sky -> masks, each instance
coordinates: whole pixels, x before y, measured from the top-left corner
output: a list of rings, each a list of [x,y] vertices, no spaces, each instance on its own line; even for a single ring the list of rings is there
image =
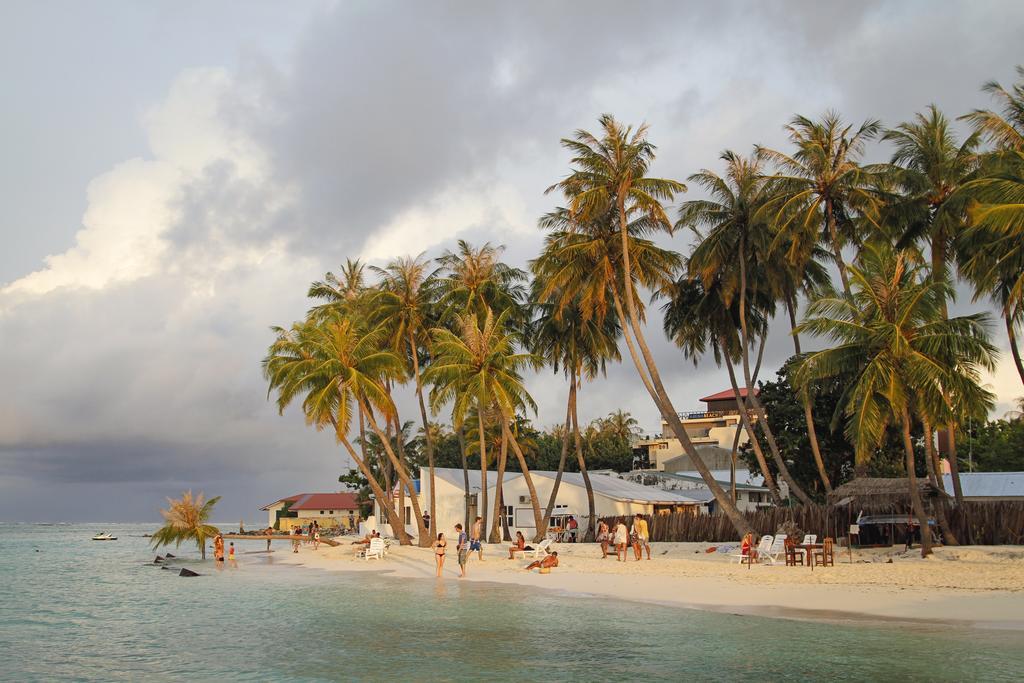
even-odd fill
[[[306,427],[297,410],[276,413],[259,368],[275,326],[303,317],[307,285],[351,257],[378,264],[402,255],[439,255],[460,239],[506,245],[505,260],[522,268],[542,244],[536,219],[556,204],[543,190],[568,172],[568,156],[558,141],[607,112],[628,123],[647,122],[658,153],[653,174],[678,179],[717,165],[722,149],[748,153],[754,144],[787,149],[783,125],[796,113],[815,116],[834,108],[851,122],[876,117],[893,126],[933,103],[953,117],[990,103],[979,87],[990,79],[1012,84],[1024,27],[1024,5],[1018,2],[706,3],[652,2],[78,2],[43,1],[0,4],[0,126],[4,141],[0,164],[0,521],[150,521],[168,497],[189,489],[222,496],[216,518],[262,520],[258,507],[295,492],[337,490],[337,476],[351,466],[331,436]],[[696,408],[699,397],[727,387],[727,375],[710,360],[686,362],[652,326],[649,337],[677,409]],[[582,390],[581,421],[622,408],[637,417],[647,433],[657,430],[657,412],[628,364]],[[544,372],[527,380],[543,427],[562,419],[566,388],[560,378]],[[989,381],[1004,413],[1022,390],[1006,355]],[[790,340],[780,331],[769,339],[762,378],[770,378],[791,352]],[[416,419],[411,390],[396,397],[403,419]],[[681,233],[665,243],[683,253],[690,241]],[[967,295],[954,311],[986,310]],[[880,144],[868,152],[877,161],[890,153]],[[998,324],[992,338],[1006,348]]]

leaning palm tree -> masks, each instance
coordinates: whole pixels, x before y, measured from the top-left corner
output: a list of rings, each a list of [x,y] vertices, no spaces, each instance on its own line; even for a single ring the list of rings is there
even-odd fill
[[[646,124],[635,130],[616,121],[610,114],[600,117],[601,138],[579,129],[572,138],[563,139],[561,144],[573,154],[571,174],[546,190],[562,192],[567,202],[565,210],[555,213],[554,219],[564,221],[569,233],[581,235],[584,243],[597,233],[606,245],[580,251],[573,255],[569,249],[560,258],[564,271],[577,273],[577,291],[584,291],[583,300],[606,300],[606,294],[610,294],[618,319],[623,321],[623,336],[642,383],[722,509],[741,535],[750,531],[750,526],[713,476],[691,442],[668,395],[644,335],[641,312],[635,291],[639,272],[634,272],[637,235],[659,231],[671,232],[672,226],[662,202],[671,200],[686,189],[683,183],[649,176],[649,169],[655,157],[655,147],[647,138]],[[638,283],[656,290],[671,279],[667,274],[657,280]],[[610,253],[607,243],[616,230],[618,234],[618,251]],[[606,267],[589,273],[585,268]]]
[[[768,225],[761,216],[768,197],[760,160],[755,157],[747,159],[727,150],[720,156],[727,166],[724,178],[707,169],[690,176],[689,181],[702,187],[708,192],[708,199],[683,202],[677,227],[690,227],[699,239],[688,261],[690,276],[701,278],[706,289],[716,279],[722,307],[729,309],[734,298],[738,300],[740,339],[739,349],[747,400],[751,403],[758,418],[758,425],[765,434],[775,465],[792,492],[803,503],[811,503],[810,498],[797,483],[790,473],[768,424],[763,406],[754,389],[750,357],[755,341],[747,321],[752,303],[750,294],[753,288],[767,288],[772,281],[759,271],[767,271],[768,253],[772,238]],[[740,411],[741,417],[752,443],[757,447],[757,437],[744,409]],[[774,299],[765,295],[768,316],[774,313]],[[825,482],[824,466],[819,453],[818,466]]]
[[[195,541],[200,551],[202,560],[206,559],[206,541],[219,533],[218,528],[208,523],[214,506],[220,499],[220,495],[205,501],[202,491],[195,498],[190,490],[183,493],[180,499],[167,498],[168,508],[159,512],[165,521],[164,525],[152,535],[152,547],[157,548],[174,543],[177,549],[183,541]]]
[[[561,371],[569,381],[565,429],[562,436],[562,448],[556,477],[545,509],[543,527],[538,530],[538,536],[543,536],[554,508],[566,462],[570,433],[573,437],[577,459],[588,497],[588,528],[585,539],[592,539],[596,532],[596,515],[593,488],[587,468],[578,429],[577,394],[583,378],[592,381],[599,375],[605,374],[607,362],[622,360],[616,344],[620,332],[617,320],[612,315],[601,318],[584,316],[578,303],[560,308],[554,302],[536,303],[538,313],[530,339],[534,353],[557,373]],[[628,419],[637,422],[626,414],[620,414],[622,428],[629,429]],[[544,291],[543,282],[534,280],[534,291]],[[549,298],[556,301],[562,297],[552,291]]]
[[[536,365],[537,360],[532,354],[516,352],[521,345],[520,335],[508,327],[513,311],[510,307],[497,316],[487,309],[482,320],[470,312],[456,317],[458,335],[441,327],[433,331],[434,347],[434,361],[424,374],[425,381],[431,384],[430,401],[434,411],[451,401],[453,422],[461,425],[472,407],[477,409],[479,445],[481,458],[481,497],[480,514],[487,530],[487,464],[485,413],[492,406],[501,417],[502,430],[517,458],[531,497],[536,527],[541,528],[542,518],[537,495],[524,454],[509,427],[514,414],[524,406],[536,412],[536,405],[525,388],[521,372],[527,367]]]
[[[421,254],[415,258],[407,257],[393,260],[384,268],[372,268],[380,277],[379,293],[374,299],[375,315],[390,331],[392,347],[397,351],[404,349],[403,356],[410,359],[416,395],[420,411],[429,479],[429,517],[436,520],[436,492],[434,462],[434,442],[432,432],[429,428],[421,375],[421,359],[429,348],[429,329],[433,327],[433,317],[435,312],[437,283],[436,272],[429,269],[429,264]]]
[[[994,396],[980,385],[980,369],[994,369],[995,349],[987,340],[987,318],[983,313],[947,319],[942,314],[942,304],[951,294],[948,280],[933,278],[915,256],[884,242],[871,242],[864,246],[856,265],[851,265],[852,296],[830,295],[812,301],[800,329],[835,340],[835,347],[809,354],[800,361],[794,378],[799,388],[819,379],[841,377],[852,378],[840,401],[847,420],[846,433],[854,447],[856,460],[863,464],[881,442],[889,424],[898,424],[902,430],[912,508],[922,530],[922,557],[930,553],[928,522],[916,481],[915,460],[911,431],[914,416],[927,417],[954,395],[959,405],[986,412],[994,404]]]
[[[404,371],[404,364],[393,352],[383,349],[384,333],[380,328],[368,330],[336,310],[318,320],[311,318],[296,323],[289,329],[274,327],[276,337],[263,362],[264,375],[268,382],[268,396],[277,391],[276,403],[280,413],[299,397],[307,423],[319,431],[331,426],[336,438],[368,481],[378,504],[382,506],[393,530],[403,545],[411,542],[403,522],[395,511],[391,498],[374,475],[365,459],[357,453],[348,437],[351,419],[357,407],[367,416],[402,485],[411,491],[415,491],[407,471],[395,454],[389,439],[380,428],[373,415],[373,409],[388,417],[395,413],[393,404],[384,384],[385,380],[399,378]],[[416,497],[411,498],[422,539],[426,534]]]
[[[774,206],[774,220],[782,230],[790,235],[793,249],[806,251],[809,244],[821,242],[829,245],[845,292],[849,293],[849,283],[842,251],[844,244],[857,240],[855,219],[859,215],[871,222],[877,222],[879,201],[873,190],[874,182],[873,174],[860,165],[866,143],[879,134],[882,125],[876,120],[865,120],[855,131],[852,125],[845,124],[837,112],[829,111],[818,122],[797,114],[785,128],[796,150],[791,155],[764,147],[757,146],[757,154],[778,168]]]

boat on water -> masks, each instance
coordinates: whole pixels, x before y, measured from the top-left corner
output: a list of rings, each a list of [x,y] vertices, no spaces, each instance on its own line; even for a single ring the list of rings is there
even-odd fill
[[[117,540],[117,537],[110,534],[106,532],[102,532],[93,536],[91,540],[98,541],[112,541]]]

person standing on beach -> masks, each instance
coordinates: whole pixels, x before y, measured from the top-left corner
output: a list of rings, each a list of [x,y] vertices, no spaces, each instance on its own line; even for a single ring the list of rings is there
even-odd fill
[[[480,561],[483,561],[482,550],[482,540],[483,526],[482,517],[478,516],[473,524],[471,537],[469,548],[469,552],[477,551]]]
[[[598,525],[596,540],[601,546],[602,552],[602,559],[605,559],[608,555],[608,548],[611,541],[612,540],[607,523],[600,521]]]
[[[647,555],[647,559],[651,560],[651,547],[649,541],[649,531],[647,523],[642,514],[637,513],[634,518],[633,526],[631,532],[636,561],[642,560],[642,548],[646,548]]]
[[[296,526],[292,531],[292,541],[293,553],[298,553],[302,538],[302,530],[301,526]]]
[[[614,532],[614,543],[616,550],[617,561],[625,561],[626,549],[629,533],[624,521],[620,519],[617,523]]]
[[[438,533],[434,546],[436,565],[437,577],[441,577],[445,558],[447,544],[443,533]]]
[[[458,561],[460,568],[460,573],[459,578],[465,578],[469,551],[469,540],[467,534],[465,533],[461,524],[456,524],[455,528],[457,535],[457,545]]]
[[[314,550],[318,550],[319,545],[320,541],[320,534],[318,526],[313,529],[313,546]]]

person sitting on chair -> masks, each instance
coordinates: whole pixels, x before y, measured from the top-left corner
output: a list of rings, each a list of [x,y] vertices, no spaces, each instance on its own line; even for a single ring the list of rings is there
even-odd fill
[[[527,548],[525,538],[521,531],[516,531],[516,539],[513,544],[509,549],[509,560],[514,559],[515,552],[523,551]]]

